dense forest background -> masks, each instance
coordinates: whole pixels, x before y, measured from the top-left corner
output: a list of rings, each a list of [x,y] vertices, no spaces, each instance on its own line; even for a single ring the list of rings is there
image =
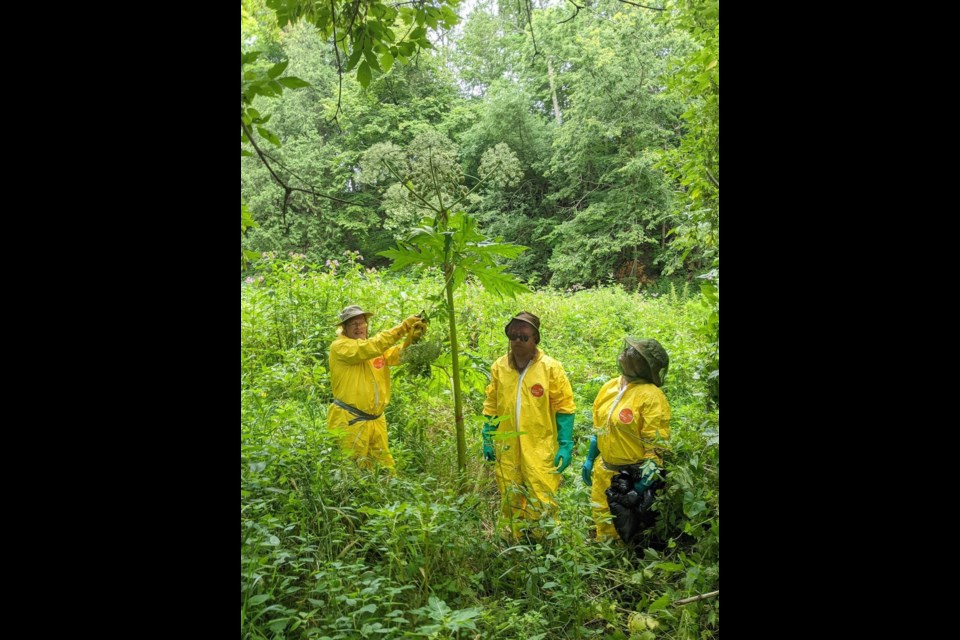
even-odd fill
[[[338,73],[338,54],[317,27],[302,21],[278,30],[275,13],[251,1],[242,21],[242,46],[263,51],[256,64],[266,67],[287,58],[286,71],[311,85],[256,99],[253,106],[272,115],[268,127],[282,147],[260,141],[274,160],[270,169],[255,155],[241,161],[241,198],[259,226],[248,230],[242,244],[254,252],[300,253],[319,264],[359,250],[372,267],[387,264],[377,253],[392,246],[422,216],[380,161],[385,158],[400,166],[431,153],[448,192],[473,189],[481,175],[493,173],[463,204],[487,236],[531,247],[508,268],[530,284],[569,288],[615,282],[648,287],[667,275],[700,276],[718,255],[719,202],[718,7],[716,2],[679,3],[671,14],[612,0],[584,4],[479,0],[456,27],[431,33],[431,47],[382,73],[374,71],[365,88],[352,72]]]

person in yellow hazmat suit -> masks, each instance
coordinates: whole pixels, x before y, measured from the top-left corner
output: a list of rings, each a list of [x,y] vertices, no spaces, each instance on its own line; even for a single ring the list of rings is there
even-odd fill
[[[591,504],[598,540],[619,538],[629,543],[639,529],[652,524],[653,512],[649,511],[653,491],[660,483],[663,456],[670,434],[671,408],[661,388],[670,362],[666,351],[658,341],[653,339],[638,339],[627,336],[617,359],[621,375],[610,380],[600,390],[592,406],[595,435],[591,437],[589,450],[581,471],[582,481],[591,488]],[[611,522],[611,507],[616,518]]]
[[[486,422],[483,429],[483,452],[486,460],[493,463],[502,502],[502,514],[514,538],[525,528],[545,514],[555,514],[557,506],[556,495],[562,473],[571,462],[575,405],[571,386],[561,364],[540,350],[540,319],[531,313],[521,312],[512,318],[504,328],[509,344],[509,352],[494,362],[483,409]]]
[[[363,311],[358,305],[349,305],[340,313],[338,335],[330,347],[329,366],[331,383],[334,400],[328,411],[328,429],[342,433],[341,446],[364,468],[371,468],[376,463],[393,470],[395,462],[389,450],[386,420],[383,412],[391,399],[390,367],[399,364],[402,350],[419,340],[427,328],[419,316],[410,316],[399,325],[368,338],[368,319],[375,314]],[[392,346],[405,336],[406,340],[401,347]]]

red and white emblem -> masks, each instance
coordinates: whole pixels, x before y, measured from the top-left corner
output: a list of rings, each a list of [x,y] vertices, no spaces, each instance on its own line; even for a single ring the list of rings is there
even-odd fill
[[[619,420],[625,424],[629,424],[633,422],[634,417],[633,412],[628,408],[624,408],[619,414]]]
[[[531,387],[531,393],[533,396],[538,398],[542,396],[544,392],[544,389],[542,385],[538,383]]]
[[[385,359],[382,357],[377,357],[377,358],[373,360],[373,364],[374,368],[378,369],[382,369],[385,365]]]

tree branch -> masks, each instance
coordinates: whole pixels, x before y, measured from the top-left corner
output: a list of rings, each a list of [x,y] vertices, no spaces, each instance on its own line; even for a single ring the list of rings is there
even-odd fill
[[[531,0],[525,0],[524,7],[526,9],[527,19],[528,24],[530,28],[531,36],[532,43],[534,48],[534,54],[533,59],[534,59],[541,54],[536,43],[534,29],[532,23],[532,15]]]
[[[715,178],[708,168],[705,168],[705,171],[708,178],[714,185],[718,190],[719,188],[719,182],[717,178]]]
[[[665,11],[665,7],[657,7],[649,6],[630,1],[631,0],[618,0],[618,1],[626,4],[643,8],[656,11]]]
[[[334,0],[330,0],[331,16],[331,23],[333,30],[333,46],[337,62],[338,80],[338,98],[337,107],[332,120],[337,124],[338,129],[342,134],[342,129],[339,124],[338,116],[341,111],[342,85],[342,77],[343,71],[342,62],[339,53],[339,48],[337,40],[335,5]]]
[[[672,604],[675,606],[680,606],[688,604],[705,599],[714,597],[719,595],[719,590],[711,592],[675,601]]]
[[[284,196],[281,208],[281,225],[283,229],[284,236],[289,235],[290,225],[287,224],[286,213],[289,203],[291,192],[289,188],[284,187]]]
[[[557,23],[558,24],[562,24],[568,22],[572,20],[578,16],[579,12],[583,7],[572,0],[567,0],[574,5],[575,9],[575,13],[568,18]]]
[[[264,165],[266,166],[273,177],[278,183],[286,189],[286,184],[277,175],[267,161],[264,152],[260,149],[255,140],[252,133],[241,117],[241,126],[249,142],[254,148]]]
[[[343,204],[352,205],[357,205],[358,203],[345,200],[332,196],[321,193],[312,188],[306,180],[296,174],[278,160],[270,156],[263,151],[256,142],[251,132],[241,118],[241,126],[249,141],[257,153],[261,161],[267,168],[273,178],[285,191],[283,210],[285,213],[286,207],[286,202],[289,198],[290,192],[298,191],[326,199]],[[268,160],[272,160],[285,169],[292,175],[310,188],[306,189],[290,186],[279,177]]]

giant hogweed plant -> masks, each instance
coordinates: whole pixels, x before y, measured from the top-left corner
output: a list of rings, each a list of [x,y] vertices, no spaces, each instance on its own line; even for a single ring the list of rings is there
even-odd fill
[[[409,176],[403,176],[393,164],[383,158],[382,163],[409,193],[411,201],[426,215],[419,226],[413,228],[405,238],[397,241],[396,248],[379,254],[392,260],[391,270],[399,270],[412,267],[437,267],[443,275],[444,288],[431,298],[435,306],[428,315],[445,316],[448,322],[448,335],[451,352],[452,379],[457,446],[458,469],[461,474],[466,470],[466,452],[461,381],[461,366],[458,343],[455,292],[471,275],[487,290],[502,297],[515,297],[518,293],[529,292],[528,288],[503,269],[496,259],[512,259],[521,254],[527,247],[488,240],[478,229],[477,221],[459,207],[493,172],[481,179],[474,187],[449,204],[444,202],[444,190],[432,154],[427,156],[425,180],[419,182],[431,186],[432,193],[425,192],[422,186],[418,189]]]

